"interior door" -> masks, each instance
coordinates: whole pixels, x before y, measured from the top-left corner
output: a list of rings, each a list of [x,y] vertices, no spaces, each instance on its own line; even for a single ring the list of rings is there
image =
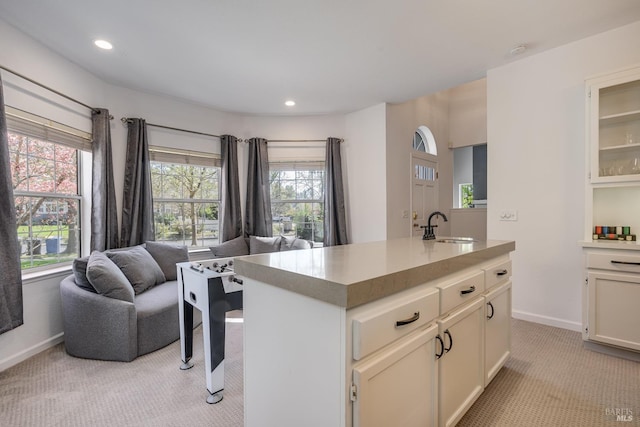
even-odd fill
[[[421,227],[427,225],[428,214],[438,209],[438,166],[437,157],[433,155],[424,153],[414,152],[411,156],[411,171],[412,175],[411,182],[411,236],[421,235],[425,232]]]

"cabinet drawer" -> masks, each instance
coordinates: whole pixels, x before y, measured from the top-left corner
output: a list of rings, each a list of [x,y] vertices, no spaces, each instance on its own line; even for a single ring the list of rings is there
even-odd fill
[[[439,312],[438,289],[434,288],[427,288],[415,294],[376,307],[353,317],[353,359],[358,360],[430,322],[438,316]]]
[[[489,290],[490,288],[503,281],[511,277],[512,271],[512,267],[511,260],[506,260],[506,261],[496,264],[484,269],[485,283],[485,289]]]
[[[640,273],[640,255],[624,253],[617,254],[615,253],[587,253],[587,268],[608,270],[624,272]]]
[[[475,298],[483,293],[485,289],[484,276],[484,271],[479,271],[464,278],[437,286],[440,290],[440,314],[443,314],[460,305]]]

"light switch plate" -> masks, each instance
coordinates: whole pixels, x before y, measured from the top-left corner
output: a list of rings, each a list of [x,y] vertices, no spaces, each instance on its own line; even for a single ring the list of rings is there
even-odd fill
[[[509,210],[501,210],[499,216],[500,221],[517,221],[517,211],[512,209],[507,209]]]

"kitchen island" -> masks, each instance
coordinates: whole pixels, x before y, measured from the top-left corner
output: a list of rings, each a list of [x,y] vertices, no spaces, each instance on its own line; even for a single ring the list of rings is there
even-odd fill
[[[244,277],[244,300],[245,426],[297,426],[454,425],[477,398],[508,356],[510,347],[511,269],[509,253],[515,249],[515,243],[508,241],[463,241],[451,242],[425,241],[417,237],[307,250],[265,254],[236,258],[234,271]],[[488,316],[500,323],[493,336],[488,337]],[[486,345],[487,339],[496,340],[500,345]],[[494,348],[503,348],[494,355]]]

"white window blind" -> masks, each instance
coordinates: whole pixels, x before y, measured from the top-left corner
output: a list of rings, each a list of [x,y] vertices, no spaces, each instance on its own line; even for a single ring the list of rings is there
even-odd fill
[[[25,135],[32,138],[58,143],[72,148],[85,151],[91,151],[92,134],[88,133],[54,121],[28,112],[7,106],[5,108],[8,130],[15,133]]]
[[[272,171],[280,171],[285,170],[289,171],[304,170],[324,170],[325,164],[323,161],[281,161],[273,162],[269,161],[269,169]]]
[[[150,146],[149,149],[151,161],[166,163],[181,164],[193,165],[211,167],[221,167],[221,158],[218,154],[187,150],[182,150],[165,147],[155,146]]]

